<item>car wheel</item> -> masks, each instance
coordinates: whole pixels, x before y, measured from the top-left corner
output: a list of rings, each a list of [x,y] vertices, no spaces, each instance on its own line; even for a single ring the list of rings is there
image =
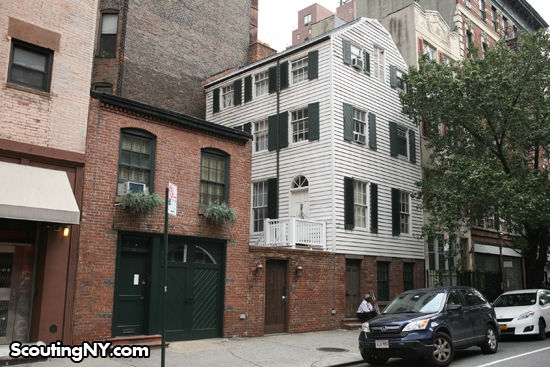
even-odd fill
[[[364,361],[371,365],[384,365],[389,359],[390,358],[375,357],[377,356],[368,355],[364,355],[362,354]]]
[[[428,363],[433,366],[440,367],[446,366],[450,364],[454,357],[455,349],[450,336],[441,332],[435,333],[434,342],[434,350],[432,354],[428,358]]]
[[[481,349],[483,353],[488,354],[493,354],[497,352],[498,348],[498,342],[497,335],[493,326],[492,325],[488,325],[486,329],[485,340],[481,346]]]
[[[541,319],[540,319],[538,324],[539,330],[538,339],[541,340],[545,340],[546,338],[546,330],[545,332],[546,327],[545,322]]]

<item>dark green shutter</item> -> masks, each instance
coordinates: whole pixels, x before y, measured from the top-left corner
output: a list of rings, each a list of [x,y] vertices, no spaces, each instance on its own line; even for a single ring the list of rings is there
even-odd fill
[[[245,102],[252,100],[252,76],[248,76],[246,77],[245,78]]]
[[[370,75],[370,53],[366,50],[364,50],[364,70],[366,73]]]
[[[416,148],[415,135],[415,131],[411,129],[409,131],[409,135],[410,155],[410,161],[414,163],[416,163]]]
[[[316,50],[308,53],[308,79],[313,79],[318,77],[318,50]]]
[[[390,143],[390,152],[392,156],[397,156],[398,154],[398,144],[397,127],[397,123],[393,122],[389,122]]]
[[[284,61],[286,62],[280,63],[280,70],[279,74],[280,78],[280,90],[282,90],[288,87],[289,85],[289,65],[288,61]]]
[[[398,235],[401,233],[400,230],[400,190],[392,188],[392,231],[393,235]]]
[[[396,66],[394,65],[390,65],[390,81],[391,87],[396,88],[397,86],[397,73]]]
[[[251,132],[251,124],[250,122],[243,124],[243,131],[244,131],[250,134]]]
[[[279,114],[279,148],[283,148],[288,147],[288,112],[284,112]]]
[[[376,132],[376,115],[370,111],[369,116],[369,123],[368,127],[369,131],[369,146],[374,149],[378,148],[377,147]]]
[[[345,226],[346,229],[353,229],[354,227],[354,179],[349,177],[344,177],[344,204]]]
[[[215,113],[219,112],[220,108],[220,90],[219,88],[215,88],[213,92],[213,113]]]
[[[378,233],[378,185],[371,182],[370,187],[370,196],[371,218],[371,232],[376,233]]]
[[[243,131],[243,126],[241,125],[237,125],[239,126],[235,126],[234,129],[236,130]]]
[[[347,140],[352,141],[353,139],[353,107],[351,104],[345,103],[343,105],[344,128],[344,139]]]
[[[268,117],[268,150],[270,151],[277,150],[277,115],[273,115]]]
[[[270,219],[278,219],[278,182],[277,178],[269,178],[268,181],[267,209],[267,217]]]
[[[319,111],[319,102],[315,102],[317,103],[312,103],[308,105],[308,140],[311,141],[315,140],[319,140],[319,118],[320,120]]]
[[[242,101],[242,81],[243,80],[239,79],[234,82],[234,105],[240,105]]]
[[[273,66],[275,67],[270,67],[268,70],[268,79],[269,79],[268,83],[269,93],[276,92],[277,90],[277,66]]]
[[[345,40],[344,38],[343,43],[343,60],[345,64],[350,65],[351,63],[351,44],[349,40]]]

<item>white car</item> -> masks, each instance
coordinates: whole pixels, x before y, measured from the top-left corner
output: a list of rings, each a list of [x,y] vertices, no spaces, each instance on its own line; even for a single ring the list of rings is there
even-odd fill
[[[541,340],[545,340],[547,332],[550,332],[550,290],[538,289],[529,289],[525,290],[521,290],[506,292],[499,296],[493,304],[494,308],[501,331],[501,336],[514,335],[535,335]]]

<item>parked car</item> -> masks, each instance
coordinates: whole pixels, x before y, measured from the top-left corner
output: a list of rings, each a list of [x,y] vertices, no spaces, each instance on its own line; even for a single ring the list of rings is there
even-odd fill
[[[402,293],[390,302],[379,316],[363,324],[359,339],[359,349],[364,360],[371,365],[381,365],[387,362],[389,358],[413,358],[424,357],[431,365],[440,367],[449,365],[454,358],[455,350],[479,345],[484,353],[497,353],[500,331],[493,307],[479,291],[469,287],[455,286],[450,287],[412,290]]]
[[[501,335],[535,335],[541,340],[545,340],[547,332],[550,332],[550,291],[542,289],[529,289],[506,292],[499,296],[493,303],[501,331]]]

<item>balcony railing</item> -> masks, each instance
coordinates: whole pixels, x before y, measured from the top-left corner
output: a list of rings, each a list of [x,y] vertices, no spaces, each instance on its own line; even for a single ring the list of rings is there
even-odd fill
[[[257,245],[268,247],[282,247],[298,249],[302,248],[306,248],[318,250],[326,250],[326,222],[315,221],[290,217],[291,218],[273,219],[264,219],[264,232],[263,241],[258,241]]]

